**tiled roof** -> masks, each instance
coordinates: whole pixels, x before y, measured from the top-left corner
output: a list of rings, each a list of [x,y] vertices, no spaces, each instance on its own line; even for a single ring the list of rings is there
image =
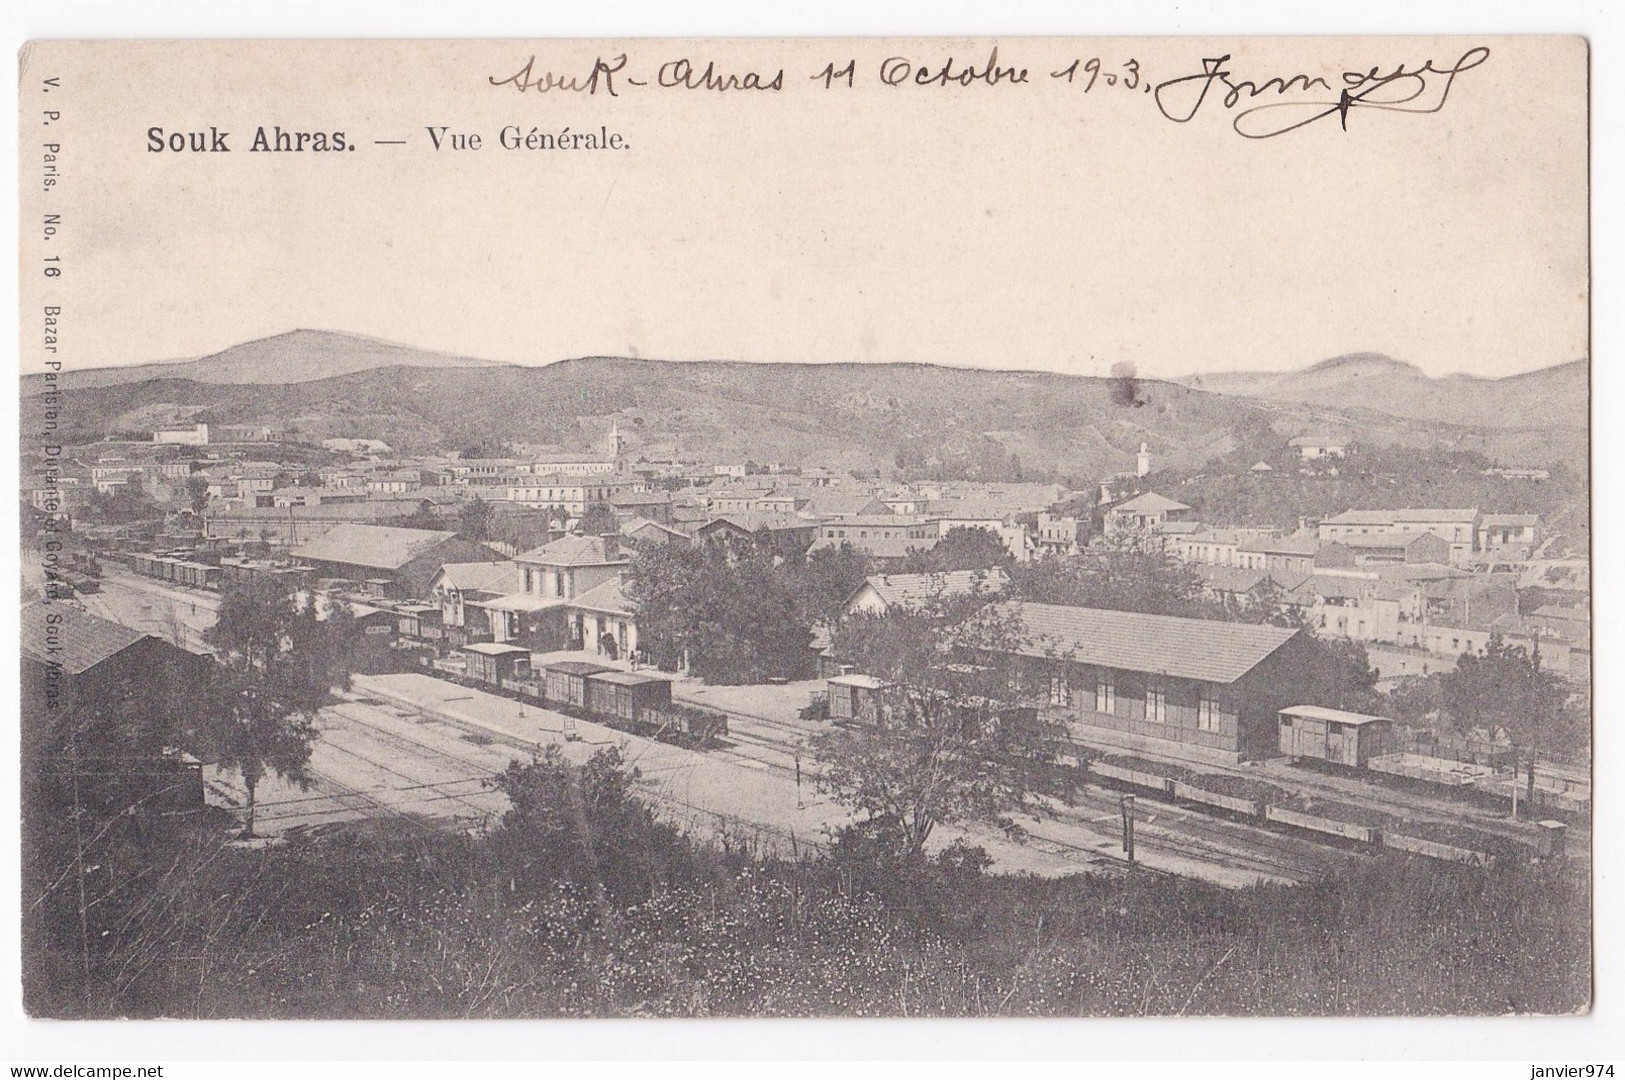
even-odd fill
[[[1254,537],[1242,541],[1237,545],[1240,551],[1264,553],[1268,554],[1313,555],[1318,552],[1320,545],[1318,539],[1312,536],[1295,535],[1286,537]]]
[[[822,523],[826,526],[849,527],[877,526],[894,527],[922,526],[930,519],[923,516],[882,513],[880,514],[859,514],[836,516]]]
[[[21,615],[21,649],[24,656],[43,664],[59,663],[66,674],[79,675],[148,636],[120,624],[103,619],[68,604],[39,602],[23,607]],[[47,617],[59,620],[48,624]]]
[[[450,563],[442,565],[441,572],[446,585],[461,592],[474,591],[485,591],[501,594],[519,591],[522,584],[521,571],[513,561],[501,561],[470,563]]]
[[[634,614],[624,593],[620,579],[616,578],[599,584],[569,601],[569,607],[597,612],[630,616]]]
[[[753,511],[732,511],[714,515],[699,528],[709,528],[719,522],[725,522],[747,532],[753,533],[761,529],[776,530],[809,529],[816,527],[816,523],[791,513]]]
[[[1298,631],[1286,628],[1057,605],[1012,602],[1001,607],[1019,616],[1031,640],[1017,650],[1026,655],[1063,657],[1079,663],[1226,684],[1241,678],[1292,639]]]
[[[1425,538],[1436,540],[1442,539],[1430,533],[1384,533],[1376,534],[1355,535],[1341,538],[1333,542],[1350,549],[1381,549],[1402,550]]]
[[[1485,526],[1502,526],[1531,527],[1539,524],[1539,516],[1535,514],[1486,514],[1481,517],[1481,524]]]
[[[1323,524],[1334,525],[1391,525],[1396,519],[1396,511],[1388,510],[1349,510],[1323,520]]]
[[[1113,512],[1144,513],[1183,511],[1192,508],[1154,492],[1147,492],[1112,508]]]
[[[1472,519],[1478,516],[1478,508],[1403,508],[1393,512],[1395,521],[1406,522],[1436,523],[1455,522]]]
[[[972,595],[981,592],[995,592],[1001,590],[1008,578],[1002,569],[995,567],[987,570],[971,570],[926,574],[906,574],[876,575],[866,578],[866,586],[872,588],[888,606],[907,606],[931,599]]]
[[[1247,569],[1235,567],[1195,565],[1195,569],[1207,588],[1215,592],[1242,594],[1250,592],[1269,576],[1266,570],[1258,569]]]
[[[293,554],[301,558],[386,570],[396,570],[456,536],[455,532],[357,524],[341,524],[328,531],[321,537],[294,549]]]
[[[568,534],[532,550],[516,556],[514,561],[558,567],[606,565],[627,561],[624,556],[612,550],[603,537]]]
[[[624,536],[635,537],[637,533],[650,528],[669,535],[674,538],[685,540],[692,539],[689,534],[673,527],[642,517],[637,517],[623,524],[620,531]]]

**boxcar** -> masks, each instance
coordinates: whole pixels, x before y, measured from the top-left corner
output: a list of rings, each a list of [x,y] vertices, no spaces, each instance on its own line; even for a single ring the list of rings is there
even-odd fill
[[[655,676],[609,670],[585,676],[585,707],[589,714],[601,716],[621,726],[638,725],[651,709],[669,705],[671,700],[671,681]]]
[[[527,648],[515,645],[496,643],[476,643],[464,647],[462,651],[466,659],[468,677],[499,686],[505,680],[528,677],[530,670],[530,654]]]
[[[1355,768],[1365,768],[1370,759],[1385,752],[1388,733],[1393,723],[1387,718],[1313,706],[1299,705],[1282,709],[1279,714],[1279,749],[1282,754],[1295,758],[1308,758]]]
[[[877,718],[881,695],[887,687],[887,683],[868,675],[854,673],[832,677],[827,680],[829,709],[829,716],[832,721],[849,721],[872,722]]]
[[[545,665],[546,697],[549,702],[581,708],[586,708],[586,694],[585,681],[588,676],[612,670],[602,665],[589,662],[573,661],[560,661]]]

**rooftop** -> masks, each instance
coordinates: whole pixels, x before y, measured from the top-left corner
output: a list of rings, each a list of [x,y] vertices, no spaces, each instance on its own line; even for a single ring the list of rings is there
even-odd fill
[[[1225,622],[1110,610],[1043,604],[1011,602],[1001,607],[1019,617],[1031,639],[1016,650],[1023,655],[1066,658],[1078,663],[1227,684],[1237,681],[1296,636],[1297,630],[1265,625]]]
[[[463,646],[464,651],[491,656],[507,656],[519,654],[529,655],[529,649],[523,646],[490,642],[478,642]]]
[[[523,586],[519,567],[511,560],[471,563],[447,563],[442,566],[440,580],[448,587],[461,592],[474,591],[487,591],[501,594],[518,591]]]
[[[334,527],[319,538],[294,549],[292,553],[299,558],[386,570],[399,569],[456,536],[453,531],[427,530],[360,524],[342,524]]]
[[[1316,537],[1305,535],[1295,535],[1284,537],[1253,537],[1238,542],[1238,550],[1271,554],[1303,555],[1312,556],[1318,552],[1320,545]]]
[[[889,606],[908,606],[932,599],[973,595],[980,592],[996,592],[1002,589],[1008,578],[1002,569],[995,567],[987,570],[970,570],[939,573],[874,575],[865,579],[865,584],[854,590],[854,595],[865,587],[870,588]]]
[[[572,607],[608,614],[623,615],[634,615],[630,602],[625,596],[621,580],[617,578],[602,583],[572,599],[568,604]]]
[[[1112,508],[1112,512],[1144,513],[1173,512],[1189,510],[1189,506],[1153,492],[1146,492]]]
[[[614,544],[601,536],[587,536],[568,534],[515,557],[515,561],[555,567],[612,565],[627,561],[627,556],[616,550]]]
[[[100,618],[71,605],[56,603],[37,602],[24,607],[21,614],[21,646],[23,656],[42,664],[58,663],[66,674],[78,676],[148,636],[121,624]]]

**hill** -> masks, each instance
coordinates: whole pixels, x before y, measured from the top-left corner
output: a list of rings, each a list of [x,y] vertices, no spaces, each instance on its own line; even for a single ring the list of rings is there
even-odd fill
[[[65,390],[136,383],[157,379],[181,379],[210,384],[284,384],[316,381],[358,371],[397,366],[416,368],[462,368],[502,366],[497,362],[422,350],[361,336],[326,331],[300,329],[243,343],[199,359],[77,370],[64,373],[60,383]],[[43,376],[33,375],[23,378],[23,393],[36,393],[43,386]]]
[[[1551,427],[1461,426],[1355,409],[1342,410],[1164,382],[1143,382],[1127,393],[1117,380],[1023,371],[947,368],[921,364],[762,364],[728,361],[678,363],[595,356],[535,368],[440,357],[445,362],[362,366],[406,352],[415,360],[437,356],[341,335],[294,332],[227,350],[189,370],[209,378],[150,378],[67,388],[61,410],[69,443],[181,422],[270,423],[308,441],[333,436],[380,438],[407,452],[488,447],[519,441],[583,451],[599,445],[613,418],[634,456],[820,464],[909,475],[996,479],[1066,478],[1086,487],[1101,477],[1131,470],[1139,444],[1148,443],[1158,468],[1196,469],[1243,446],[1284,443],[1285,438],[1333,424],[1369,444],[1476,450],[1505,461],[1543,465],[1584,450],[1584,411],[1562,416]],[[298,382],[292,375],[317,372],[324,363],[352,369],[327,377]],[[173,376],[172,365],[145,368]]]
[[[1584,359],[1505,378],[1485,379],[1461,374],[1432,378],[1413,365],[1375,353],[1355,353],[1328,359],[1294,372],[1229,372],[1191,376],[1177,381],[1189,387],[1226,394],[1345,411],[1373,411],[1427,422],[1486,428],[1585,428],[1589,409],[1589,369]]]

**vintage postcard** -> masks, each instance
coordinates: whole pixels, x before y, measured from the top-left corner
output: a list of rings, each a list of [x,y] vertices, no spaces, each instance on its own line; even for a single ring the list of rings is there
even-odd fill
[[[23,1003],[36,1018],[1480,1016],[1585,1014],[1592,1005],[1592,695],[1587,43],[1576,37],[33,42],[19,55]]]

